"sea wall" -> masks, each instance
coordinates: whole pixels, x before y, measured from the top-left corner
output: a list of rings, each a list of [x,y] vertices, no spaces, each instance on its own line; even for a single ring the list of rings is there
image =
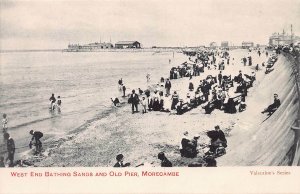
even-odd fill
[[[296,63],[291,56],[280,55],[275,65],[275,69],[269,74],[263,76],[255,90],[252,94],[257,101],[265,101],[265,99],[269,98],[268,102],[271,104],[274,92],[278,94],[281,101],[281,105],[277,111],[272,116],[266,120],[266,115],[261,114],[262,109],[261,105],[253,108],[255,113],[254,119],[248,121],[252,124],[250,128],[241,132],[234,137],[229,137],[229,143],[232,142],[227,154],[220,159],[220,164],[223,166],[269,166],[288,165],[289,161],[286,157],[287,154],[291,149],[294,143],[294,133],[291,128],[297,118],[298,114],[299,101],[294,70]]]

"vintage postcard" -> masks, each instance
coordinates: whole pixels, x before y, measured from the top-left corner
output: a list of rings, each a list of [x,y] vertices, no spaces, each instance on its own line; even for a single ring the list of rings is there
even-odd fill
[[[290,0],[149,0],[0,0],[0,109],[1,123],[0,152],[0,193],[205,193],[300,193],[299,179],[300,89],[299,83],[300,49],[300,0]]]

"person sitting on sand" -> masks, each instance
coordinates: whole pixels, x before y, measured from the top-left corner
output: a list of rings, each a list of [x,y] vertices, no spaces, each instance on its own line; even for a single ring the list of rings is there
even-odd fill
[[[195,158],[196,157],[198,153],[197,148],[197,142],[200,136],[199,135],[195,135],[193,139],[191,140],[189,140],[185,138],[183,138],[181,142],[182,146],[182,149],[180,151],[182,157],[193,158]]]
[[[211,140],[210,151],[215,152],[216,149],[221,146],[225,148],[227,147],[227,142],[224,132],[221,130],[220,129],[219,125],[216,125],[215,128],[215,130],[209,131],[207,133],[208,136]]]
[[[56,98],[55,99],[54,95],[53,93],[49,100],[50,102],[51,100],[50,109],[53,110],[54,110],[55,106]]]
[[[130,163],[127,163],[123,164],[124,157],[123,154],[118,154],[116,157],[117,163],[112,167],[126,167],[130,166]]]
[[[165,152],[160,152],[158,155],[158,159],[162,160],[161,161],[161,167],[172,167],[172,163],[167,159],[164,153]]]
[[[278,108],[281,104],[281,103],[278,97],[278,94],[274,94],[274,100],[273,104],[270,105],[260,113],[264,113],[263,114],[267,112],[269,113],[269,115],[273,114]]]
[[[114,106],[120,106],[120,102],[118,98],[116,97],[112,97],[114,98],[111,98],[112,103],[113,101]]]
[[[204,158],[206,164],[205,167],[217,167],[217,163],[215,159],[212,157],[208,157]]]
[[[153,111],[160,111],[161,109],[161,105],[158,97],[154,97],[153,100],[152,107]]]

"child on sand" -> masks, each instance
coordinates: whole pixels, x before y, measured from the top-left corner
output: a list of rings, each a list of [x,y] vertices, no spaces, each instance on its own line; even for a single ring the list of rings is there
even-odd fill
[[[7,125],[8,121],[7,116],[6,114],[3,114],[2,127],[3,125],[3,132],[4,134],[7,130]]]
[[[146,110],[147,105],[147,101],[144,96],[143,98],[142,96],[142,102],[141,100],[142,108],[142,112],[143,114],[148,112]]]

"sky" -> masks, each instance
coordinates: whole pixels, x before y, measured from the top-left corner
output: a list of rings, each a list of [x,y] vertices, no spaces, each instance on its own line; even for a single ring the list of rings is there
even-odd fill
[[[144,47],[159,46],[192,46],[207,45],[211,42],[229,41],[235,45],[241,45],[241,41],[252,41],[257,44],[267,44],[269,36],[274,32],[281,32],[284,28],[289,34],[291,24],[296,35],[300,36],[300,0],[108,0],[84,0],[41,0],[37,1],[25,0],[20,1],[0,0],[0,50],[21,49],[59,49],[66,48],[69,43],[77,43],[82,44],[94,42],[115,42],[125,40],[138,40]]]

